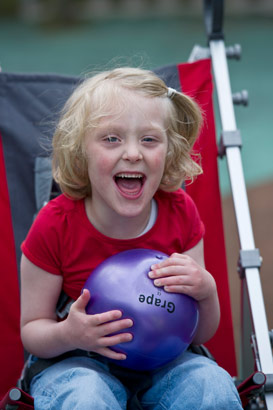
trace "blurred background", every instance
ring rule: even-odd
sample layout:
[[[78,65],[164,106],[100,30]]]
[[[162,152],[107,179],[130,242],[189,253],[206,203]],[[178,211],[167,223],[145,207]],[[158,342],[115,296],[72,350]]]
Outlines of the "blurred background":
[[[203,0],[0,0],[0,64],[2,71],[17,72],[32,72],[57,73],[69,75],[82,75],[91,71],[104,69],[117,64],[141,65],[145,68],[150,68],[187,61],[193,46],[197,44],[205,47],[207,43],[203,20]],[[269,0],[228,0],[225,5],[224,32],[227,46],[239,43],[242,48],[242,59],[238,62],[233,60],[229,62],[232,91],[237,92],[246,89],[249,94],[249,107],[239,106],[235,108],[238,127],[241,131],[243,140],[242,155],[256,245],[260,250],[263,260],[261,275],[269,326],[273,328],[273,125],[273,2]],[[225,159],[219,161],[219,169],[223,199],[225,231],[236,342],[237,348],[240,328],[240,313],[239,306],[240,284],[236,270],[239,246],[233,208]],[[220,135],[220,127],[217,120],[218,135]]]

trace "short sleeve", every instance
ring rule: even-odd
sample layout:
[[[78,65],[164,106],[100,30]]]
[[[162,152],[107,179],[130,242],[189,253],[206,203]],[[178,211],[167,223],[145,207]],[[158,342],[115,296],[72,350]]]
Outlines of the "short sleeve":
[[[59,212],[50,202],[39,212],[28,233],[26,238],[22,244],[21,249],[23,253],[33,264],[50,273],[60,275],[61,273],[61,249],[60,242],[61,236]]]

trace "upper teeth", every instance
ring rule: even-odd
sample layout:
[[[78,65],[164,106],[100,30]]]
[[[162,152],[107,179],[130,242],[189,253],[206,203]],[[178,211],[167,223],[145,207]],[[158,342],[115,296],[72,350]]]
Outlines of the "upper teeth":
[[[121,173],[116,175],[118,176],[116,177],[127,178],[142,178],[142,175],[140,174],[133,174]]]

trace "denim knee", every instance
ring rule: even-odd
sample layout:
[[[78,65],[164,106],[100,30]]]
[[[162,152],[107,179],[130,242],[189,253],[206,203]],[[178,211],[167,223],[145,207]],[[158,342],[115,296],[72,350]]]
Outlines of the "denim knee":
[[[68,410],[75,409],[88,410],[91,408],[98,410],[117,410],[126,409],[127,398],[127,394],[126,390],[119,381],[105,371],[102,366],[86,358],[71,358],[50,367],[34,378],[31,384],[31,393],[34,398],[35,409],[40,410]]]
[[[207,358],[202,356],[186,352],[182,357],[171,363],[154,374],[153,387],[143,395],[142,402],[145,409],[152,409],[156,410],[163,409],[182,410],[180,409],[203,410],[237,410],[242,409],[240,399],[232,379],[228,373],[214,362]]]
[[[241,402],[235,385],[231,377],[223,368],[219,367],[216,363],[205,357],[199,357],[193,365],[194,366],[189,366],[189,374],[187,380],[191,385],[189,392],[197,397],[195,399],[199,407],[196,404],[196,409],[225,410],[227,409],[232,410],[242,409]]]

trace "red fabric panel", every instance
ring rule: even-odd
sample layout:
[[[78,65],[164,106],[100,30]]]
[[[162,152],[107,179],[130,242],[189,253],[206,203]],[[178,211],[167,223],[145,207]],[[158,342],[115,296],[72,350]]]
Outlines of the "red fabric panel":
[[[225,249],[220,192],[219,187],[217,160],[217,150],[213,107],[211,65],[210,60],[202,60],[194,63],[190,63],[182,64],[178,66],[180,80],[183,92],[195,98],[198,103],[205,114],[203,129],[199,138],[194,147],[196,151],[201,153],[202,165],[204,173],[192,184],[188,184],[186,187],[187,192],[192,196],[198,208],[206,229],[204,241],[206,267],[213,275],[216,280],[221,307],[221,322],[216,334],[206,345],[212,353],[219,364],[223,367],[233,376],[237,375],[234,339],[227,268]]]
[[[0,273],[0,299],[1,303],[0,314],[1,335],[0,340],[0,399],[10,387],[15,385],[20,374],[23,364],[23,348],[20,340],[19,319],[19,291],[16,259],[11,216],[6,178],[1,135],[0,137],[0,206],[1,224],[0,247],[0,258],[1,262]]]

